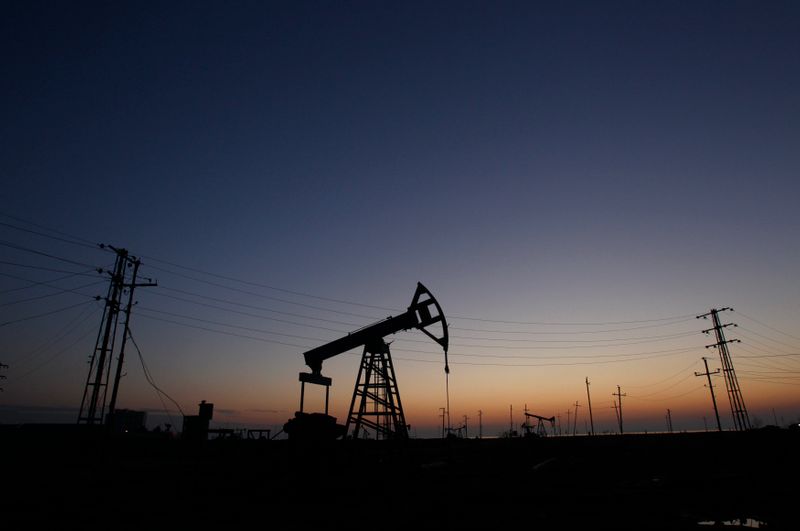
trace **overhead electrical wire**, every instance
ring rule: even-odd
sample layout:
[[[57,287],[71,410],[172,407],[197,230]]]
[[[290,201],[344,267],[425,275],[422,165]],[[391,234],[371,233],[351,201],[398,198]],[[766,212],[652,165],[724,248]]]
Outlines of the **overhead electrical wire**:
[[[210,305],[175,296],[168,295],[158,292],[164,290],[186,294],[192,296],[231,305],[294,317],[317,321],[344,325],[354,327],[360,327],[364,325],[310,316],[294,313],[276,310],[270,308],[232,301],[208,296],[160,285],[158,291],[152,291],[148,294],[154,294],[161,297],[166,297],[194,304],[222,309],[222,307]]]
[[[762,322],[739,311],[736,311],[737,314],[758,324],[766,328],[797,340],[800,340],[800,337],[791,334],[768,325]]]
[[[794,345],[781,341],[772,338],[740,326],[737,329],[740,331],[745,331],[746,333],[750,333],[778,344],[792,348],[798,348],[798,346]]]
[[[84,262],[82,262],[59,256],[44,252],[3,240],[0,240],[0,245],[25,252],[57,260],[75,265],[97,269],[97,266]]]
[[[395,312],[401,310],[342,299],[322,296],[238,278],[183,265],[151,256],[139,254],[141,258],[220,279],[251,286],[274,290],[289,294],[342,304]],[[653,323],[670,321],[695,317],[695,313],[676,316],[648,319],[589,322],[521,321],[494,319],[453,314],[447,317],[457,320],[461,319],[473,321],[519,325],[558,326],[605,326],[623,324]],[[376,317],[306,304],[240,289],[148,264],[151,268],[188,279],[222,288],[271,299],[280,302],[302,306],[321,311],[332,312],[367,319],[375,319]],[[55,233],[65,235],[77,241],[63,240],[69,243],[77,243],[81,242],[85,245],[94,246],[90,240],[72,235],[11,215],[0,213],[5,216]],[[8,227],[29,232],[33,231],[5,223]],[[44,236],[53,237],[46,234],[37,233]]]
[[[97,244],[92,244],[59,237],[30,229],[28,229],[4,222],[0,222],[0,226],[4,226],[10,228],[20,231],[45,237],[51,239],[67,243],[97,250],[100,250]]]
[[[1,216],[48,231],[70,239],[70,240],[63,239],[62,241],[69,243],[80,244],[96,248],[98,245],[90,240],[42,225],[4,212],[0,212],[0,216]],[[19,230],[30,231],[30,229],[25,229],[5,223],[3,224],[7,226]],[[54,236],[42,234],[43,235],[55,239]]]
[[[95,332],[95,327],[89,328],[71,343],[54,354],[43,362],[19,376],[10,380],[10,383],[17,383],[32,374],[40,370],[51,363],[56,359],[79,343],[84,339]],[[95,315],[93,313],[88,316]]]
[[[507,350],[561,350],[616,347],[663,341],[673,339],[691,336],[695,333],[683,333],[666,336],[656,336],[659,338],[640,341],[619,342],[614,344],[600,344],[588,345],[584,344],[574,345],[540,345],[524,346],[490,345],[491,348]],[[231,324],[213,320],[172,312],[145,307],[139,307],[140,311],[152,312],[208,324],[243,330],[250,332],[256,332],[296,339],[324,342],[329,340],[319,338],[278,332],[257,328]],[[487,345],[476,345],[450,344],[454,347],[467,348],[487,348]],[[413,341],[407,338],[402,341]]]
[[[583,326],[604,326],[628,324],[651,323],[641,326],[603,330],[576,331],[564,332],[474,329],[470,328],[450,327],[464,331],[473,331],[506,334],[537,334],[542,333],[566,335],[575,334],[594,334],[670,325],[691,320],[694,314],[687,314],[671,317],[624,321],[576,322],[515,321],[452,315],[451,319],[460,319],[476,321],[518,325],[564,326],[568,325]],[[349,304],[364,307],[389,311],[396,311],[396,309],[317,295],[241,279],[190,267],[153,257],[147,255],[147,259],[204,275],[255,287],[270,289],[294,295],[341,304]],[[331,312],[366,319],[374,319],[375,317],[287,300],[233,287],[150,265],[155,269],[190,280],[246,294],[265,298],[288,304],[292,304],[320,311]],[[96,248],[94,244],[85,239],[57,231],[19,218],[15,219],[67,236],[73,239],[58,238],[48,234],[4,223],[2,225],[11,228],[66,242]],[[539,340],[500,338],[489,338],[469,336],[453,336],[470,341],[496,342],[500,341],[525,343],[532,342],[572,343],[583,342],[580,340]],[[597,343],[613,343],[617,346],[637,343],[629,341],[634,338],[598,338],[585,342],[589,348],[598,348]],[[0,241],[0,243],[17,249],[73,263],[81,263],[7,242]],[[688,337],[691,333],[683,333],[659,336],[644,336],[640,342],[650,342],[647,340],[665,340],[680,337]],[[335,329],[271,318],[278,322],[330,331],[343,332]],[[471,345],[462,343],[453,345],[462,348],[515,348],[507,345]],[[311,340],[306,336],[300,336],[256,329],[248,329],[257,332]],[[215,300],[228,304],[243,304],[198,294],[190,295]],[[258,316],[226,308],[217,307],[217,309],[267,319],[271,319],[266,316]],[[323,321],[322,318],[299,314],[292,314],[298,318]],[[230,327],[223,323],[184,316],[182,317]],[[350,326],[358,326],[354,323],[346,323],[341,321],[327,320],[327,321]],[[282,313],[270,308],[256,307],[262,311]],[[202,305],[199,301],[183,300],[187,302]],[[564,348],[579,348],[584,345],[574,345]],[[403,338],[404,341],[415,341],[408,338]],[[527,350],[531,347],[518,347]]]
[[[350,305],[393,312],[400,311],[396,308],[391,308],[328,297],[321,296],[274,286],[262,283],[245,280],[225,275],[218,274],[187,266],[145,255],[140,255],[141,258],[194,272],[221,279],[235,282],[250,286],[264,288],[285,293],[324,301]],[[171,271],[160,269],[160,270],[174,274],[179,274]],[[203,282],[203,281],[189,276],[186,277]],[[156,266],[149,266],[159,270]]]
[[[63,339],[68,336],[84,323],[97,313],[101,308],[99,301],[96,308],[87,307],[85,311],[81,312],[68,322],[48,339],[36,347],[8,360],[9,364],[18,367],[32,361],[42,353],[47,351]]]
[[[148,267],[183,278],[194,281],[228,290],[245,294],[266,299],[316,310],[373,320],[376,319],[376,316],[371,316],[327,308],[298,302],[241,289],[211,281],[206,280],[193,277],[148,264]]]
[[[265,338],[234,333],[222,330],[218,330],[202,326],[194,325],[168,319],[160,318],[143,314],[138,316],[146,319],[168,323],[189,328],[197,329],[220,334],[258,341],[283,345],[299,349],[308,349],[313,347],[299,345]]]
[[[301,336],[293,334],[289,334],[256,328],[230,324],[181,314],[144,307],[139,307],[137,311],[142,311],[161,314],[179,318],[187,319],[193,321],[242,330],[250,332],[256,332],[270,335],[274,335],[296,339],[308,340],[321,342],[326,340],[314,337]]]
[[[98,281],[91,283],[71,289],[55,288],[59,290],[55,293],[51,293],[8,302],[0,304],[0,307],[4,307],[43,299],[66,294],[76,294],[88,297],[94,298],[94,296],[78,292],[78,290],[83,289],[97,285],[101,283],[105,283],[105,281]],[[54,288],[53,286],[49,286],[47,287]]]
[[[155,383],[142,355],[141,351],[130,330],[128,330],[128,335],[136,350],[143,369],[144,374],[147,381],[157,392],[170,400],[178,409],[182,416],[185,416],[181,407],[171,396],[158,387]],[[167,413],[172,423],[171,416]]]
[[[674,356],[676,353],[668,353],[630,359],[615,359],[611,360],[561,363],[543,363],[539,364],[525,363],[487,363],[465,362],[450,362],[451,365],[481,366],[492,367],[544,367],[567,366],[598,365],[617,363],[623,363],[647,360],[664,357]],[[424,360],[412,358],[396,357],[393,356],[393,360],[397,360],[417,362],[442,364],[444,361],[436,360]]]
[[[634,395],[627,394],[627,399],[641,400],[655,402],[661,402],[673,400],[679,398],[693,394],[703,390],[703,386],[699,386],[684,393],[668,397],[655,399],[651,398],[645,398]]]
[[[656,382],[651,383],[643,385],[632,385],[628,384],[624,387],[629,388],[636,388],[653,387],[657,386],[683,374],[690,369],[700,362],[696,360],[684,368],[671,375],[670,376]]]
[[[87,276],[96,277],[98,273],[102,271],[102,269],[92,269],[87,271],[75,272],[68,270],[51,268],[33,265],[7,261],[0,261],[0,264],[6,265],[50,272],[65,273],[71,273],[71,276]],[[94,274],[90,273],[94,270]]]
[[[469,328],[453,326],[449,326],[449,330],[454,330],[469,331],[487,333],[518,334],[553,335],[573,335],[598,334],[627,331],[669,326],[690,321],[695,321],[695,318],[685,318],[677,319],[671,322],[665,322],[657,324],[651,324],[633,327],[617,328],[613,328],[601,330],[582,330],[568,331],[516,330],[483,329],[481,328]]]
[[[85,301],[82,302],[42,313],[13,320],[0,323],[0,327],[43,317],[66,311],[70,309],[85,305],[90,304],[95,301]]]
[[[0,276],[11,278],[29,283],[29,285],[20,287],[7,289],[0,291],[0,294],[4,294],[27,289],[33,288],[37,286],[47,286],[77,276],[74,274],[68,275],[54,279],[43,281],[36,281],[18,276],[0,272]]]
[[[363,324],[316,317],[295,313],[276,310],[271,308],[234,301],[227,299],[205,295],[190,291],[167,286],[162,284],[157,291],[148,292],[153,295],[170,298],[184,302],[218,309],[235,313],[234,310],[215,305],[208,304],[158,292],[164,290],[225,304],[311,320],[352,327],[349,331],[364,326]],[[695,320],[691,319],[684,319],[670,323],[625,329],[613,329],[597,331],[555,332],[513,331],[507,333],[542,334],[556,334],[560,335],[577,334],[592,334],[631,330],[642,328],[659,327],[667,326]],[[455,339],[494,341],[525,342],[533,340],[525,339],[490,338],[456,335],[449,336]],[[450,326],[449,330],[481,331],[476,329],[461,328]],[[287,322],[291,324],[320,328],[316,326],[293,322]],[[615,341],[612,339],[599,339],[596,341]],[[339,332],[347,332],[348,330],[335,329]],[[265,316],[260,316],[265,319],[276,320]],[[619,338],[620,341],[634,338]],[[495,330],[492,332],[503,333],[503,331]],[[246,314],[255,317],[259,317],[252,314]],[[570,340],[560,340],[565,343]],[[693,331],[688,334],[696,333]]]

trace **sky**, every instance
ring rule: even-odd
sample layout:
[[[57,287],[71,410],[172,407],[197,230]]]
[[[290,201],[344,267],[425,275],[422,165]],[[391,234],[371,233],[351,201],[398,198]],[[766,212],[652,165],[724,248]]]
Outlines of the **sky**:
[[[668,408],[676,429],[702,429],[714,419],[710,396],[697,372],[720,367],[707,321],[694,318],[712,308],[734,307],[724,315],[733,358],[751,421],[787,423],[800,418],[800,246],[800,178],[800,6],[795,2],[47,2],[11,1],[0,7],[3,81],[0,85],[0,362],[4,362],[0,422],[75,421],[100,321],[108,277],[90,270],[113,265],[113,254],[96,242],[127,249],[142,260],[141,275],[159,285],[136,290],[131,330],[154,383],[190,415],[202,399],[214,403],[216,426],[279,428],[298,409],[303,352],[407,308],[418,281],[426,285],[440,303],[450,326],[450,422],[475,432],[479,414],[484,434],[495,435],[523,421],[522,411],[572,420],[578,401],[576,431],[587,429],[587,376],[596,431],[615,431],[614,393],[621,387],[626,429],[663,431]],[[414,436],[436,436],[446,399],[442,349],[417,330],[389,337],[403,405]],[[149,411],[151,423],[180,422],[176,406],[147,383],[139,356],[128,347],[118,406]],[[326,361],[322,373],[332,377],[331,414],[345,421],[361,354],[358,349]],[[722,378],[713,379],[724,427],[732,426]],[[322,409],[322,390],[309,389],[306,408]]]

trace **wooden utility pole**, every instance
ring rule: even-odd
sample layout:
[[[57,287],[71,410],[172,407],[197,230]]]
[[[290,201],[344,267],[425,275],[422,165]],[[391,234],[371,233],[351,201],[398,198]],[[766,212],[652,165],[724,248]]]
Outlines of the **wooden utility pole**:
[[[708,381],[707,387],[709,388],[711,396],[717,424],[718,428],[718,431],[722,431],[717,405],[715,397],[713,385],[711,379],[711,374],[718,374],[720,371],[720,369],[715,370],[714,372],[710,372],[708,367],[707,358],[703,357],[702,359],[704,363],[705,368],[705,372],[701,373],[695,372],[695,377],[702,376],[706,376]]]
[[[593,435],[595,434],[593,420],[593,416],[591,400],[589,387],[590,383],[587,376],[586,378],[586,382],[587,396],[589,412],[591,430],[590,434]]]
[[[667,429],[669,433],[673,433],[673,428],[671,416],[671,411],[668,407],[666,417],[667,425]]]
[[[575,405],[575,411],[573,421],[573,436],[576,435],[577,419],[577,414],[579,405],[578,401],[576,401],[574,407]]]
[[[482,439],[482,411],[480,410],[478,410],[479,426],[479,439]]]
[[[445,425],[446,413],[445,415],[446,408],[444,407],[440,407],[439,409],[442,413],[439,415],[442,419],[442,438],[444,439],[446,436],[446,430]]]
[[[617,387],[617,393],[612,393],[612,396],[616,396],[618,399],[618,417],[620,434],[624,434],[623,425],[622,401],[621,398],[627,395],[622,393],[619,384]]]

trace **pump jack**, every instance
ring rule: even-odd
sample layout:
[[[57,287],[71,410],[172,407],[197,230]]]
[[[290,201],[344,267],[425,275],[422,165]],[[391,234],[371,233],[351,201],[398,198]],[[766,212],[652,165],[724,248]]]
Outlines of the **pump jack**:
[[[555,416],[549,417],[549,418],[525,412],[526,420],[524,427],[526,436],[532,436],[547,437],[547,431],[544,422],[549,422],[553,429],[555,425]],[[533,418],[538,419],[537,425],[535,429],[531,428],[531,427],[527,420],[529,418]]]
[[[408,437],[408,426],[405,420],[388,343],[383,339],[388,335],[414,328],[419,329],[443,348],[445,357],[445,373],[449,374],[447,355],[449,340],[447,323],[439,303],[425,286],[418,282],[411,304],[405,313],[385,319],[350,333],[343,337],[305,352],[304,359],[311,372],[301,372],[298,379],[301,383],[300,410],[283,426],[290,439],[332,440],[346,435],[351,425],[353,439],[372,430],[376,438],[391,439],[404,439]],[[321,374],[323,361],[360,346],[364,348],[347,420],[344,426],[336,423],[337,419],[328,414],[329,392],[332,379]],[[305,383],[325,386],[325,413],[304,413]],[[437,322],[441,322],[442,332],[439,337],[426,328]],[[431,306],[435,306],[436,314],[431,313]]]

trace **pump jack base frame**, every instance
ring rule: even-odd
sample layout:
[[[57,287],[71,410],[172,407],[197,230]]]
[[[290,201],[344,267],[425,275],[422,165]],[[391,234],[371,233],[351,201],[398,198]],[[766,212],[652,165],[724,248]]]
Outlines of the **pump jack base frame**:
[[[306,413],[297,411],[293,419],[291,419],[284,424],[283,429],[288,436],[290,440],[311,441],[332,441],[344,436],[346,431],[345,426],[337,423],[336,417],[321,413]]]

